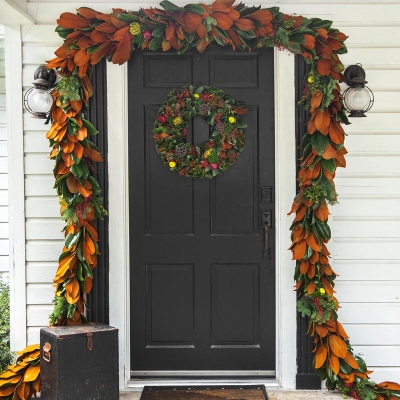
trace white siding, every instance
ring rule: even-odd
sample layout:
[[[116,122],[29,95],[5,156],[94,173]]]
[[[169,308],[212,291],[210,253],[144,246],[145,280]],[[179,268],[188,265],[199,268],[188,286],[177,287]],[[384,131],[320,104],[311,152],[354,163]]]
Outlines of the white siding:
[[[356,352],[363,353],[370,367],[376,371],[371,377],[376,380],[399,380],[400,373],[400,234],[397,228],[400,218],[400,106],[398,100],[400,93],[400,46],[398,39],[400,32],[400,0],[379,1],[339,0],[324,3],[318,0],[289,0],[248,2],[268,6],[279,5],[284,12],[332,19],[335,27],[349,35],[348,44],[349,54],[341,56],[346,65],[360,62],[366,70],[368,83],[375,95],[375,103],[367,118],[354,119],[347,129],[348,167],[338,172],[336,181],[340,204],[332,209],[333,240],[330,244],[335,269],[340,275],[337,281],[337,295],[342,304],[340,317],[349,333]],[[57,199],[53,192],[52,163],[47,158],[48,150],[45,136],[46,126],[25,114],[24,128],[26,210],[27,306],[28,342],[38,342],[39,327],[47,323],[53,289],[51,285],[62,243],[62,238]],[[158,2],[125,2],[117,0],[76,2],[45,0],[28,3],[28,13],[36,19],[37,25],[23,28],[23,78],[24,90],[29,86],[36,66],[53,57],[53,52],[62,42],[54,31],[55,21],[62,12],[71,11],[84,5],[108,13],[113,6],[129,9],[156,6]],[[187,2],[179,0],[174,3],[183,4]],[[5,212],[0,219],[7,218]]]
[[[0,272],[9,272],[9,241],[8,206],[8,178],[7,147],[6,102],[5,79],[5,63],[4,40],[4,26],[0,24]]]

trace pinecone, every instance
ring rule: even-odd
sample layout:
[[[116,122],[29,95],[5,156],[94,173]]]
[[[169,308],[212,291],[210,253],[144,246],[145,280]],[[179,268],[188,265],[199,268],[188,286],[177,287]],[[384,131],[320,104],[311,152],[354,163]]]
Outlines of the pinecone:
[[[221,135],[224,131],[225,127],[223,122],[222,121],[218,121],[216,124],[216,129]]]
[[[207,115],[210,110],[210,106],[204,103],[200,106],[199,111],[201,115]]]
[[[178,146],[180,147],[176,147],[175,152],[176,156],[179,157],[185,157],[187,154],[187,148],[184,146]]]

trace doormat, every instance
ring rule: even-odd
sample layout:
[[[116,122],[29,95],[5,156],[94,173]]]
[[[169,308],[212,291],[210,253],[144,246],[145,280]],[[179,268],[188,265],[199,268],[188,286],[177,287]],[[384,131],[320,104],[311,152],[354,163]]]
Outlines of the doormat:
[[[268,400],[264,384],[254,386],[206,386],[184,387],[153,387],[145,386],[142,393],[140,400]]]

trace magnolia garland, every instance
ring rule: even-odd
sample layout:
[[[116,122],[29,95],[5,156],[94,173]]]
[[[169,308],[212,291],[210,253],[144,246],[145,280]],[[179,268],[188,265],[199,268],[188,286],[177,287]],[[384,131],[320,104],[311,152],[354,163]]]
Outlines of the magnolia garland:
[[[367,400],[394,400],[400,398],[400,385],[393,382],[374,383],[368,378],[370,374],[363,359],[354,355],[348,335],[338,320],[337,311],[340,304],[334,294],[334,281],[337,275],[329,264],[330,254],[326,245],[331,236],[328,220],[330,204],[334,204],[337,198],[334,182],[336,167],[346,167],[343,124],[348,123],[338,82],[344,81],[342,64],[338,55],[348,52],[345,45],[346,35],[333,28],[331,21],[284,14],[276,6],[266,9],[240,4],[234,5],[234,0],[218,0],[211,4],[190,4],[180,7],[166,0],[160,3],[163,9],[153,8],[131,11],[115,8],[111,14],[101,13],[86,7],[79,8],[76,15],[67,11],[60,16],[56,30],[65,42],[55,53],[57,57],[47,63],[47,68],[57,68],[62,78],[53,94],[54,103],[50,116],[53,123],[47,135],[53,149],[50,156],[55,160],[54,176],[56,180],[55,187],[60,198],[62,217],[66,222],[64,248],[59,260],[59,266],[54,280],[57,286],[54,311],[50,320],[51,324],[71,325],[85,322],[85,297],[92,289],[92,269],[96,267],[98,251],[98,236],[94,221],[107,213],[102,207],[101,190],[96,181],[90,174],[92,163],[101,161],[100,151],[89,138],[98,131],[83,116],[93,91],[90,81],[91,69],[103,57],[116,64],[123,64],[130,58],[133,50],[173,50],[180,54],[193,48],[201,53],[212,43],[241,50],[250,50],[256,47],[275,47],[288,50],[303,57],[308,65],[302,101],[310,117],[301,145],[303,152],[298,178],[299,188],[291,210],[295,215],[291,230],[293,258],[296,262],[294,278],[299,299],[298,308],[309,320],[309,332],[314,342],[314,354],[313,366],[330,390],[336,389],[353,398]],[[39,389],[36,349],[27,348],[17,363],[0,376],[0,399],[26,399]],[[23,382],[34,382],[30,386]]]

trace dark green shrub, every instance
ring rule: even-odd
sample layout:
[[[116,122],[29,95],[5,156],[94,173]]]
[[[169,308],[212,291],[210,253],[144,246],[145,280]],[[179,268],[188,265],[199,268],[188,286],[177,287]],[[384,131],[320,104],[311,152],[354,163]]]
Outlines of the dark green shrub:
[[[13,362],[13,355],[10,351],[10,291],[8,282],[3,281],[3,277],[0,272],[0,371],[2,371],[9,365]]]

